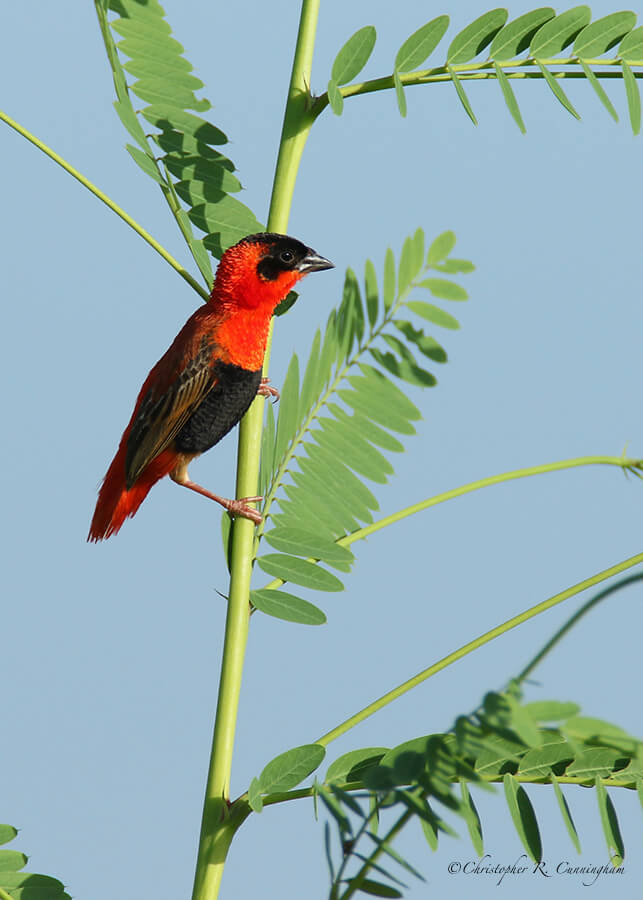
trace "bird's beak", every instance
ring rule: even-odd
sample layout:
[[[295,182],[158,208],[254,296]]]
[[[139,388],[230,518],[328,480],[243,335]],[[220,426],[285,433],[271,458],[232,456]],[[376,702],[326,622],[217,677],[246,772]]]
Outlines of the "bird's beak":
[[[334,268],[334,264],[327,259],[321,256],[313,250],[309,248],[305,256],[298,265],[297,268],[302,274],[306,274],[310,272]]]

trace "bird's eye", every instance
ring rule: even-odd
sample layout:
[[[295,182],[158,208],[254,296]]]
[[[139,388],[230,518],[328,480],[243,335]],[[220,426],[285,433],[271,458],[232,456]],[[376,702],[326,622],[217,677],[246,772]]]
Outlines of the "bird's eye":
[[[289,250],[282,250],[279,256],[280,260],[285,263],[291,263],[294,258],[294,254]]]

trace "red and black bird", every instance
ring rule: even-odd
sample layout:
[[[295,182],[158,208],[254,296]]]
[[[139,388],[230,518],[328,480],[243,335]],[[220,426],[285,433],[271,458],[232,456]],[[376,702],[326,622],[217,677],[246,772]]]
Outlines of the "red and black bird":
[[[221,504],[229,513],[261,522],[261,514],[247,504],[263,499],[255,497],[231,500],[215,495],[188,479],[188,463],[220,441],[241,419],[257,394],[275,394],[261,374],[270,320],[277,305],[303,276],[310,272],[332,268],[333,264],[294,238],[272,233],[249,235],[222,255],[209,301],[191,315],[167,351],[150,372],[141,389],[130,421],[102,484],[87,540],[98,541],[117,533],[127,517],[134,515],[153,485],[164,476]]]

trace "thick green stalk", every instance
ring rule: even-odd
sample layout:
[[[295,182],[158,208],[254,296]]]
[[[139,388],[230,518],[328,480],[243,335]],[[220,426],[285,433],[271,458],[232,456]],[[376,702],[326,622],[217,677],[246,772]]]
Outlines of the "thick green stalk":
[[[218,700],[194,886],[193,900],[215,900],[218,894],[227,852],[233,836],[244,817],[229,816],[229,789],[235,731],[249,621],[249,596],[253,554],[254,526],[250,520],[237,518],[232,529],[231,572],[228,606]],[[270,230],[282,232],[286,230],[299,163],[311,125],[309,85],[320,0],[303,0],[297,41],[274,180],[268,224]],[[257,398],[241,424],[239,440],[236,497],[252,496],[257,494],[264,398]],[[267,372],[269,346],[264,367]]]
[[[149,233],[110,198],[63,158],[34,135],[6,114],[0,110],[0,119],[33,144],[61,167],[98,198],[124,221],[138,234],[177,271],[204,300],[208,300],[209,294],[172,255],[154,239]]]

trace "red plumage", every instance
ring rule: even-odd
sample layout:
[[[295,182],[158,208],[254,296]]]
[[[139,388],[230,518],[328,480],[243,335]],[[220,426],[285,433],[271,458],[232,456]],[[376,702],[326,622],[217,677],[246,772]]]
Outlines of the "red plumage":
[[[140,391],[131,418],[101,487],[88,538],[91,542],[107,538],[118,531],[127,517],[134,515],[154,484],[168,474],[177,482],[220,503],[233,514],[261,521],[260,513],[247,504],[261,498],[227,500],[191,482],[186,469],[191,460],[218,442],[241,418],[257,393],[274,393],[260,378],[270,321],[275,308],[299,279],[309,272],[332,267],[331,263],[297,240],[278,234],[251,235],[226,251],[222,257],[208,303],[193,313],[168,349],[148,375]]]

